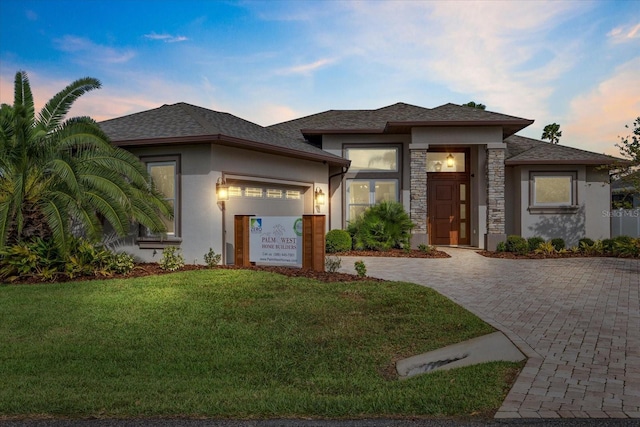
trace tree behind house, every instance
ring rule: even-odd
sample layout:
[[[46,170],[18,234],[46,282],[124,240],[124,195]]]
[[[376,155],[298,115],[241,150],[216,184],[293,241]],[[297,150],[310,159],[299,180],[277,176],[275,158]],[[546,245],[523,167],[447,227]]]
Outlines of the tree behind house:
[[[545,126],[541,138],[543,140],[549,140],[553,144],[559,144],[559,139],[562,135],[562,131],[560,131],[560,125],[556,123],[552,123]]]

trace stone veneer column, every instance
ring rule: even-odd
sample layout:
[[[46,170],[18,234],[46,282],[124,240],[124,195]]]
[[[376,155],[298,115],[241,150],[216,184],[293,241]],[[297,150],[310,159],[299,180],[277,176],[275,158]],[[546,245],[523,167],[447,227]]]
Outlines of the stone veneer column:
[[[487,233],[485,236],[485,249],[493,251],[499,242],[506,240],[505,223],[505,152],[504,148],[487,148],[486,176],[487,186]]]
[[[426,160],[427,148],[422,149],[410,149],[410,217],[415,226],[412,230],[411,246],[416,249],[420,244],[428,244],[427,215],[427,183]]]

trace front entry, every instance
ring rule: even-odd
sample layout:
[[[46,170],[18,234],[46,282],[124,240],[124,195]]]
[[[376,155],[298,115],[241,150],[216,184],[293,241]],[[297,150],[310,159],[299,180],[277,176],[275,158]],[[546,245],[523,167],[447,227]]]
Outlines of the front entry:
[[[436,172],[428,173],[427,183],[428,189],[427,197],[428,203],[428,225],[429,243],[433,245],[470,245],[469,176],[464,167],[463,172]]]

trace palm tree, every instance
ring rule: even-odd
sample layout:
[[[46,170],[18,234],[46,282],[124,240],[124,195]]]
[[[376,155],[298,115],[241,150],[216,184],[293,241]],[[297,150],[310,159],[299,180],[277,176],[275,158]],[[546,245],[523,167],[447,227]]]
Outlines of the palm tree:
[[[562,135],[562,131],[560,131],[560,125],[556,123],[546,125],[543,131],[541,138],[543,140],[547,139],[553,144],[559,144],[559,139]]]
[[[51,98],[36,117],[32,93],[26,72],[18,71],[15,77],[14,106],[3,104],[0,108],[0,248],[8,244],[27,240],[33,237],[52,238],[60,249],[65,250],[70,236],[72,223],[79,224],[89,238],[100,238],[103,223],[107,223],[120,235],[126,235],[133,220],[157,232],[165,231],[162,216],[172,217],[172,209],[154,187],[145,168],[135,156],[125,150],[112,146],[96,122],[89,117],[65,118],[74,101],[86,92],[100,88],[100,82],[93,78],[83,78],[75,81]]]

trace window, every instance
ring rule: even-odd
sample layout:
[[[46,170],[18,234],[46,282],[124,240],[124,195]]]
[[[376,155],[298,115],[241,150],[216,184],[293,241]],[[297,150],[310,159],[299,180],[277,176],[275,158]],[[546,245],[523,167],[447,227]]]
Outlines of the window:
[[[577,174],[574,172],[530,172],[530,211],[540,213],[554,213],[569,212],[577,210],[576,184]]]
[[[140,159],[146,164],[147,170],[151,177],[156,187],[164,197],[165,200],[173,207],[174,213],[173,219],[163,218],[166,228],[166,239],[177,239],[180,235],[180,230],[179,223],[180,217],[179,194],[179,184],[180,168],[178,156],[165,157],[144,158]],[[164,237],[145,228],[141,230],[141,236],[145,241],[164,240]]]
[[[384,201],[397,201],[397,180],[366,180],[352,179],[347,181],[347,190],[348,220],[352,220],[356,218],[368,207]]]
[[[358,217],[368,207],[383,201],[398,201],[401,175],[401,144],[388,146],[365,146],[361,145],[355,146],[345,146],[344,151],[344,156],[352,162],[346,177],[345,202],[345,215],[346,221],[351,221]]]
[[[346,148],[346,158],[352,161],[351,162],[350,171],[377,171],[394,172],[398,171],[398,148]]]

